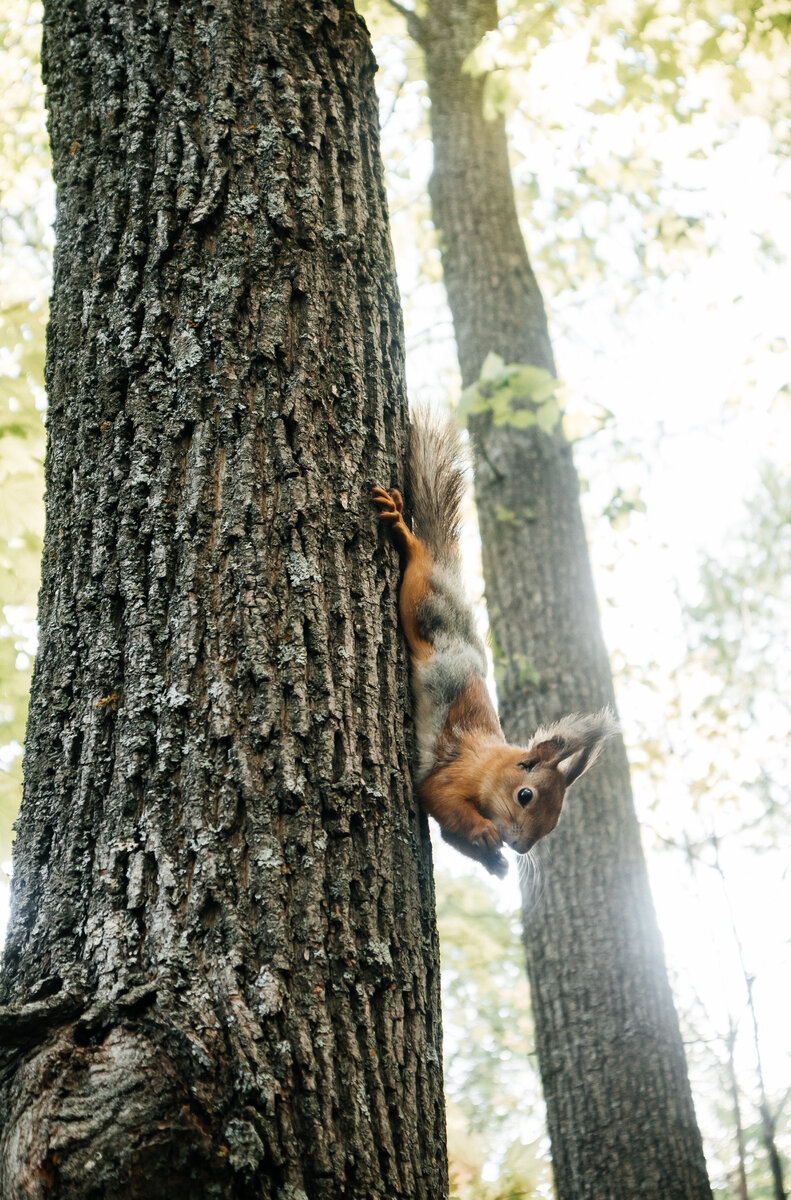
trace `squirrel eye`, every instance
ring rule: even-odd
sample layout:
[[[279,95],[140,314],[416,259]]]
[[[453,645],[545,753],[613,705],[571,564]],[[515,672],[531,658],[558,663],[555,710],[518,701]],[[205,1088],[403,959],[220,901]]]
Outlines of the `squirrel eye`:
[[[529,788],[521,788],[517,794],[517,802],[524,808],[533,798],[533,791]]]

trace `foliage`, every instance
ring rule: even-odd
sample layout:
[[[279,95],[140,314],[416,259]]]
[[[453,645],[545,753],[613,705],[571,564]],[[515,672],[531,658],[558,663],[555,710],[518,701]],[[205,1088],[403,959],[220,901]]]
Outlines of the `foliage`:
[[[767,1159],[760,1122],[754,1120],[749,1123],[745,1129],[746,1158],[750,1166],[749,1182],[750,1188],[750,1200],[777,1200],[777,1193]],[[784,1179],[786,1183],[791,1177],[791,1119],[789,1115],[788,1096],[786,1092],[785,1105],[782,1109],[776,1132]],[[778,1108],[782,1100],[776,1098],[774,1104]]]
[[[52,193],[39,62],[41,7],[26,0],[8,0],[0,24],[0,62],[4,83],[3,105],[0,109],[0,228],[3,234],[0,255],[0,485],[4,501],[0,509],[0,743],[0,861],[9,858],[11,825],[18,806],[21,781],[21,744],[23,739],[32,656],[35,649],[35,616],[43,529],[44,355],[52,239],[49,227]]]
[[[529,364],[505,364],[500,355],[490,352],[483,363],[479,380],[463,391],[457,411],[460,420],[465,423],[469,416],[489,412],[495,425],[508,425],[523,430],[535,424],[547,434],[554,432],[560,418],[560,411],[556,396],[558,382],[549,371]]]
[[[717,803],[729,828],[741,830],[748,825],[750,840],[760,847],[764,838],[772,842],[791,825],[791,802],[788,789],[791,761],[788,737],[791,709],[787,686],[791,663],[788,631],[791,626],[791,578],[786,567],[791,558],[791,471],[767,462],[762,472],[760,491],[748,501],[744,525],[735,531],[726,559],[706,556],[701,568],[699,597],[687,610],[690,650],[682,669],[686,679],[684,694],[692,697],[682,712],[696,745],[706,747],[690,786],[697,802]]]
[[[499,20],[467,60],[468,71],[485,75],[490,109],[508,115],[514,183],[533,262],[546,298],[563,297],[563,308],[594,302],[622,313],[651,282],[683,270],[721,248],[728,216],[712,208],[705,170],[727,151],[728,142],[752,121],[754,139],[768,138],[768,149],[785,154],[791,149],[787,112],[791,106],[791,57],[787,14],[774,4],[727,6],[714,0],[696,0],[681,7],[642,0],[527,4],[522,0],[499,0]],[[405,35],[405,23],[386,0],[369,0],[361,6],[375,34],[384,71],[383,89],[395,95],[413,145],[399,151],[401,178],[392,180],[399,207],[407,201],[404,176],[416,176],[416,147],[426,139],[425,84],[421,81],[419,53]],[[426,242],[425,197],[413,184],[411,204],[421,210],[420,237]],[[428,245],[422,259],[433,280],[437,276],[437,249]],[[760,246],[767,257],[777,253],[769,230],[759,230]],[[556,303],[552,319],[563,319]]]
[[[542,48],[583,36],[587,62],[600,68],[600,96],[594,106],[600,112],[621,111],[647,104],[661,106],[677,121],[689,121],[691,114],[717,108],[734,116],[749,111],[784,113],[788,111],[791,17],[785,7],[774,2],[726,4],[719,0],[694,0],[684,5],[669,5],[659,0],[628,0],[621,2],[524,4],[524,0],[500,0],[498,29],[491,31],[470,57],[469,70],[495,76],[494,94],[499,102],[522,95],[518,71],[527,70]],[[779,118],[775,127],[783,145],[789,133]]]
[[[748,501],[745,525],[735,535],[727,562],[707,556],[701,570],[701,599],[687,609],[693,641],[690,663],[705,672],[711,683],[700,700],[699,710],[709,721],[703,736],[735,738],[750,724],[761,727],[764,743],[771,742],[775,753],[786,756],[783,764],[777,763],[773,772],[782,790],[779,794],[769,786],[767,802],[788,802],[787,782],[789,769],[787,732],[791,721],[791,699],[785,685],[791,672],[791,648],[787,637],[791,622],[791,578],[787,568],[791,558],[791,472],[767,462],[762,473],[760,491]],[[764,754],[764,767],[770,769],[770,755]]]
[[[776,1200],[761,1127],[750,1090],[751,1079],[734,1079],[733,1062],[728,1049],[729,1038],[740,1032],[732,1017],[729,1031],[712,1029],[711,1015],[699,997],[681,1015],[687,1057],[693,1077],[698,1081],[697,1106],[708,1130],[707,1153],[713,1192],[716,1197],[737,1200],[739,1194],[736,1184],[739,1157],[735,1118],[733,1088],[737,1088],[744,1139],[745,1167],[750,1200]],[[789,1092],[770,1097],[771,1112],[778,1114],[776,1136],[786,1180],[791,1169],[791,1122],[788,1102]]]
[[[438,918],[442,950],[443,1016],[449,1147],[454,1194],[465,1200],[499,1200],[535,1194],[538,1184],[548,1179],[548,1164],[539,1151],[543,1133],[543,1118],[538,1077],[531,1059],[533,1038],[520,933],[520,914],[499,911],[492,888],[475,877],[457,877],[438,873]],[[489,1183],[480,1177],[486,1163],[497,1169],[497,1179]]]
[[[789,721],[791,712],[786,682],[791,665],[787,632],[791,624],[791,587],[787,567],[791,550],[791,473],[787,465],[765,462],[758,491],[745,503],[744,516],[721,553],[705,555],[701,563],[695,603],[685,605],[687,652],[670,677],[673,693],[666,701],[666,743],[674,748],[672,756],[649,737],[642,745],[665,850],[675,851],[676,872],[687,874],[701,924],[712,911],[710,890],[716,883],[726,931],[709,930],[719,954],[723,979],[731,977],[724,997],[689,1000],[690,979],[679,982],[698,1106],[703,1108],[714,1181],[729,1196],[736,1159],[732,1090],[739,1091],[746,1149],[745,1163],[751,1198],[775,1195],[759,1116],[764,1084],[758,1061],[759,1043],[777,1081],[777,1060],[767,1053],[782,1005],[774,994],[788,958],[787,930],[779,924],[769,958],[764,950],[763,967],[756,968],[758,935],[753,928],[749,943],[741,943],[750,910],[769,923],[783,904],[785,852],[791,821]],[[791,1090],[776,1083],[767,1096],[768,1111],[778,1118],[775,1139],[788,1178],[791,1135],[788,1110]],[[692,801],[688,811],[671,823],[661,815],[669,788],[680,788]],[[749,881],[761,882],[758,896]],[[725,1053],[731,1036],[730,1062]]]

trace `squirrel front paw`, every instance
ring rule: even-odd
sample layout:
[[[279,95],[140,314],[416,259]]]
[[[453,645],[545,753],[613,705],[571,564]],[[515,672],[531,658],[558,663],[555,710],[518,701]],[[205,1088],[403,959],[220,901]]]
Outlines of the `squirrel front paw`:
[[[500,879],[504,878],[509,869],[507,860],[499,850],[481,860],[488,872]]]
[[[502,835],[493,822],[487,819],[483,819],[470,838],[471,842],[483,852],[480,857],[482,863],[490,873],[501,879],[508,873],[508,863],[499,848],[502,844]]]
[[[470,841],[481,849],[496,850],[502,845],[502,837],[499,831],[492,821],[483,818],[470,833]]]

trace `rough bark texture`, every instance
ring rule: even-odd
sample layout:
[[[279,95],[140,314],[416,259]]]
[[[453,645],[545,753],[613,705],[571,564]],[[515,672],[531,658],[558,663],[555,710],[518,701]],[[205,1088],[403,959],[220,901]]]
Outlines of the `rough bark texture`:
[[[364,26],[347,2],[47,0],[44,55],[58,201],[56,269],[48,352],[47,528],[40,609],[41,641],[30,708],[25,795],[16,844],[13,914],[1,987],[0,1195],[6,1200],[34,1197],[252,1197],[305,1198],[441,1197],[447,1194],[436,937],[429,844],[411,790],[405,740],[406,662],[396,618],[398,562],[376,525],[369,488],[400,477],[405,425],[401,322],[380,168],[372,59]]]
[[[525,937],[539,1060],[546,1098],[557,1194],[560,1200],[682,1200],[704,1200],[710,1193],[675,1010],[668,984],[631,795],[627,760],[620,739],[568,797],[564,818],[547,845],[551,857],[542,904],[525,908]],[[571,450],[561,434],[494,426],[485,413],[474,422],[476,490],[489,614],[503,669],[499,690],[500,712],[507,739],[525,745],[536,726],[572,711],[591,711],[614,701],[610,669],[600,629]],[[489,0],[430,0],[425,20],[410,19],[410,29],[425,50],[434,146],[431,198],[465,386],[477,381],[485,356],[493,350],[507,363],[530,364],[555,371],[544,308],[519,227],[509,170],[504,120],[483,120],[483,80],[465,73],[462,65],[485,31],[497,23],[496,5]]]

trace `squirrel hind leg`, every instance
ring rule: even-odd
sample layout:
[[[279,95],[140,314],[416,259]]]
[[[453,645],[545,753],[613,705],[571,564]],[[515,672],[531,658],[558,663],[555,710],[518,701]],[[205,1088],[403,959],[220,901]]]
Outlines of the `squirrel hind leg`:
[[[415,663],[426,663],[434,653],[434,646],[421,634],[418,623],[418,612],[431,590],[431,578],[434,567],[433,560],[427,547],[415,536],[410,534],[412,541],[407,548],[407,560],[399,595],[399,611],[402,625],[408,644],[411,656]]]
[[[399,607],[402,626],[414,661],[425,662],[434,652],[432,644],[419,634],[417,618],[418,609],[430,592],[434,561],[427,547],[407,526],[403,516],[403,503],[401,495],[396,489],[388,490],[378,487],[373,490],[373,499],[379,510],[379,520],[390,525],[394,541],[405,554],[406,564],[399,595]]]

